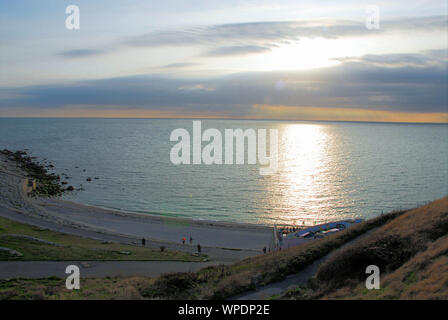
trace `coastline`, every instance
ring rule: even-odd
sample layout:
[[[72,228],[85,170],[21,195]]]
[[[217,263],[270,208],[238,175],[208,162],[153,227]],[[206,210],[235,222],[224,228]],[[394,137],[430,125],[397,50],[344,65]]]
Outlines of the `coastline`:
[[[135,237],[140,240],[143,236],[146,240],[152,241],[180,243],[183,237],[187,238],[186,245],[191,234],[195,244],[199,243],[203,246],[238,249],[253,250],[260,252],[264,246],[268,246],[273,233],[273,228],[257,225],[240,224],[227,222],[221,222],[157,216],[124,212],[81,204],[65,200],[37,198],[32,200],[34,204],[52,215],[88,228],[95,229],[101,232]]]
[[[418,208],[390,212],[365,221],[347,230],[301,245],[261,254],[259,245],[273,236],[272,229],[254,225],[198,221],[129,213],[83,205],[55,198],[27,196],[30,184],[26,182],[25,173],[16,168],[16,162],[0,158],[0,216],[41,228],[92,239],[101,240],[100,245],[118,243],[140,246],[141,234],[146,235],[147,247],[165,247],[173,252],[180,251],[195,253],[196,242],[182,244],[178,235],[193,235],[195,241],[201,241],[202,252],[208,258],[201,261],[164,261],[160,259],[119,261],[103,259],[92,259],[86,260],[64,259],[69,253],[53,261],[30,260],[14,261],[1,261],[0,278],[25,277],[20,284],[5,279],[7,288],[3,288],[3,294],[14,296],[20,294],[17,287],[24,286],[38,287],[51,277],[55,277],[55,283],[59,286],[66,263],[81,264],[82,271],[93,282],[113,278],[115,282],[126,283],[131,276],[138,281],[147,281],[143,288],[138,289],[136,297],[148,299],[223,299],[282,298],[286,297],[318,299],[328,297],[346,297],[347,288],[338,289],[340,285],[353,280],[353,276],[360,272],[364,275],[365,265],[381,259],[387,277],[398,277],[396,283],[403,283],[403,269],[413,265],[415,274],[425,277],[432,267],[427,270],[420,269],[421,255],[435,266],[438,262],[434,260],[442,252],[446,252],[447,243],[446,226],[447,210],[447,196]],[[353,294],[364,295],[364,280],[358,287],[351,287]],[[334,290],[327,291],[332,281],[339,283]],[[193,285],[183,286],[186,276]],[[433,293],[435,297],[442,297],[438,292],[437,286]],[[98,288],[92,288],[93,295],[97,298]],[[6,236],[14,235],[16,231],[7,231]],[[180,286],[169,287],[172,283],[180,283]],[[84,241],[79,238],[69,244]],[[312,279],[314,285],[310,285],[307,281]],[[446,271],[439,278],[446,278]],[[402,293],[393,293],[399,298]],[[409,250],[409,256],[402,257]],[[9,222],[5,222],[5,231]]]
[[[263,247],[269,247],[272,239],[273,229],[267,226],[243,223],[237,223],[190,219],[186,218],[162,217],[156,215],[132,213],[81,204],[53,197],[28,196],[26,188],[26,172],[4,154],[0,154],[0,206],[9,212],[0,211],[0,215],[12,219],[16,218],[25,223],[32,224],[45,221],[46,224],[56,231],[77,233],[78,235],[90,237],[95,236],[99,238],[107,236],[129,242],[133,244],[139,244],[141,239],[145,237],[148,246],[168,245],[179,250],[187,250],[193,253],[198,243],[207,251],[219,251],[212,255],[217,259],[223,255],[225,261],[234,261],[260,253]],[[181,244],[183,236],[187,239],[185,244]],[[193,239],[192,244],[189,243],[190,235]],[[235,257],[230,259],[229,254]]]
[[[46,198],[39,198],[38,201],[41,202],[40,206],[51,205],[54,201],[62,207],[76,206],[80,209],[104,211],[106,213],[126,217],[145,218],[163,221],[166,223],[179,224],[179,225],[188,224],[201,225],[213,227],[214,226],[219,227],[230,228],[253,229],[272,229],[273,227],[264,224],[260,224],[240,222],[234,222],[203,219],[196,219],[184,217],[163,216],[158,214],[134,212],[93,205],[70,200]]]

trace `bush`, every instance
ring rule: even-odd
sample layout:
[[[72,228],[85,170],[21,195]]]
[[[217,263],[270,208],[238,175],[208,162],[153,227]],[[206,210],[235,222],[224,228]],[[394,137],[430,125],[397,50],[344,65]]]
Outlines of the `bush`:
[[[186,294],[187,290],[190,289],[196,285],[198,280],[196,273],[188,272],[190,273],[170,273],[161,275],[153,284],[146,288],[142,290],[141,295],[147,298],[157,298],[155,297],[170,299],[185,299],[189,297]]]

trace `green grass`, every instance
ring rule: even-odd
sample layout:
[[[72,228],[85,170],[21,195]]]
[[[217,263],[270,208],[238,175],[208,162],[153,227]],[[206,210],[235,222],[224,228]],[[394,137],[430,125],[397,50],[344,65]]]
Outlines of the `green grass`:
[[[0,299],[225,299],[258,286],[268,284],[282,279],[288,275],[296,273],[317,259],[329,253],[370,230],[375,229],[374,233],[384,226],[390,225],[389,222],[402,221],[403,212],[394,212],[372,219],[368,220],[358,225],[318,241],[276,252],[272,252],[245,259],[232,265],[209,266],[193,273],[176,273],[164,274],[154,279],[142,277],[124,278],[84,279],[81,284],[81,290],[66,291],[63,279],[20,279],[5,281],[0,281]],[[318,299],[315,290],[307,285],[287,291],[285,295],[271,297],[275,299]],[[371,289],[368,293],[363,292],[359,295],[374,294],[376,299],[393,298],[399,297],[395,292],[384,295],[382,290],[373,293]],[[445,251],[439,251],[430,256],[437,265],[447,264],[444,255]],[[432,270],[428,270],[428,274],[437,274]],[[443,283],[440,278],[436,278],[437,283]],[[406,275],[415,270],[407,270]],[[54,238],[47,240],[58,242]],[[436,261],[435,257],[443,257]],[[355,241],[363,242],[363,239]]]
[[[315,278],[307,284],[313,299],[425,299],[448,299],[448,196],[421,207],[411,210],[390,221],[363,238],[342,250],[321,265]],[[373,264],[379,267],[381,274],[381,290],[365,290],[365,267]],[[301,298],[299,294],[286,296],[284,298]]]
[[[297,273],[317,259],[322,257],[358,236],[391,220],[403,214],[403,212],[393,212],[364,222],[329,237],[300,246],[294,247],[280,251],[272,252],[245,259],[232,265],[209,266],[194,273],[180,273],[165,274],[155,279],[153,283],[140,292],[144,298],[158,299],[225,299],[246,291],[254,289],[258,286],[264,285],[284,279],[288,275]]]
[[[191,261],[196,262],[203,261],[208,257],[204,255],[199,257],[186,252],[166,250],[163,252],[156,248],[146,248],[138,246],[104,242],[76,236],[69,235],[35,227],[30,225],[19,223],[0,217],[0,247],[5,247],[20,252],[23,256],[14,256],[0,250],[0,260],[25,261],[42,261],[47,260],[58,261],[77,260],[122,261],[126,260],[131,261],[157,260],[164,261]],[[55,243],[57,246],[19,237],[11,236],[13,235],[25,235]]]
[[[83,299],[142,299],[140,292],[142,287],[147,286],[154,281],[150,278],[145,278],[141,277],[129,278],[112,277],[102,278],[89,278],[81,279],[80,290],[68,290],[65,286],[65,280],[57,277],[51,277],[43,279],[22,279],[0,280],[0,300],[70,300],[74,299],[78,300]]]

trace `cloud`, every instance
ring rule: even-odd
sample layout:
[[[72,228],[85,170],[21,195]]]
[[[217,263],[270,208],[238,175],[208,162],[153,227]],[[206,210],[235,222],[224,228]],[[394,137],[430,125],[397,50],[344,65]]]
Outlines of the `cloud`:
[[[207,26],[201,26],[169,31],[157,31],[124,39],[123,42],[131,46],[155,47],[162,46],[171,46],[199,44],[205,45],[216,44],[237,44],[243,42],[250,45],[264,43],[268,45],[279,42],[295,41],[302,37],[315,37],[336,38],[348,36],[367,35],[381,32],[412,31],[445,30],[448,20],[447,16],[432,16],[430,17],[382,20],[380,29],[373,32],[365,27],[365,21],[331,20],[310,20],[279,22],[262,22],[227,24]]]
[[[422,17],[414,18],[416,17],[408,18],[389,19],[381,22],[381,29],[384,29],[386,31],[424,31],[445,30],[447,25],[448,17],[445,13],[445,15],[432,16]]]
[[[60,52],[59,55],[64,57],[71,58],[79,58],[92,56],[104,53],[105,52],[101,50],[89,49],[77,49],[73,50],[69,50]]]
[[[199,83],[197,84],[183,85],[178,88],[179,90],[188,91],[194,91],[198,90],[203,91],[215,91],[216,89],[215,87],[207,85],[201,84],[203,83]]]
[[[424,51],[420,53],[416,54],[397,54],[377,55],[371,54],[365,55],[361,57],[351,57],[335,58],[332,60],[348,63],[348,62],[370,64],[374,65],[394,67],[405,66],[426,66],[430,65],[434,66],[445,67],[448,60],[448,54],[447,50],[434,50]]]
[[[210,50],[207,52],[207,56],[232,56],[239,55],[254,54],[267,52],[271,50],[270,48],[261,46],[249,45],[245,45],[247,46],[234,46],[220,47]]]
[[[159,67],[162,69],[179,69],[184,68],[193,67],[201,65],[201,63],[197,63],[191,62],[190,63],[186,62],[187,63],[175,63],[166,65]]]
[[[209,54],[217,53],[217,55],[238,54],[238,50],[243,54],[258,52],[272,48],[284,43],[296,42],[301,38],[310,38],[319,37],[336,39],[343,37],[376,35],[380,33],[401,32],[416,32],[440,30],[445,31],[448,21],[447,15],[425,17],[382,20],[380,30],[367,30],[364,21],[334,20],[323,19],[319,20],[286,21],[276,22],[260,22],[225,24],[205,26],[198,26],[168,30],[155,31],[135,36],[130,36],[120,39],[113,44],[109,45],[101,50],[93,50],[88,48],[63,52],[62,55],[68,57],[80,57],[114,51],[124,47],[142,47],[146,48],[157,47],[190,46],[203,46],[209,48]]]
[[[110,108],[129,108],[145,110],[157,110],[181,112],[185,114],[198,112],[226,114],[230,116],[244,116],[252,112],[252,105],[276,105],[297,107],[333,108],[375,110],[399,112],[447,112],[448,101],[446,88],[448,84],[448,72],[446,67],[442,68],[433,61],[443,61],[444,57],[440,52],[424,52],[416,55],[398,55],[366,56],[352,62],[348,59],[337,66],[313,70],[286,72],[243,73],[203,79],[178,79],[156,76],[135,76],[97,80],[81,81],[65,85],[59,84],[40,86],[30,86],[8,90],[8,98],[0,97],[0,109],[18,107],[59,109],[65,106],[76,105],[85,105],[106,106]],[[408,63],[399,62],[400,57],[404,59]]]

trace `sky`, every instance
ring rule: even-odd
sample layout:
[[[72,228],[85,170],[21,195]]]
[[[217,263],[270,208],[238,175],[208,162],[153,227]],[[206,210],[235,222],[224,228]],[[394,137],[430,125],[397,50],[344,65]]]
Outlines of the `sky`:
[[[227,0],[167,0],[163,1],[73,0],[10,1],[0,0],[0,117],[113,117],[216,118],[411,122],[448,122],[448,6],[445,0],[334,1],[264,0],[257,1]],[[75,30],[66,29],[66,7],[73,4],[79,7],[80,28]],[[365,26],[373,17],[375,28]]]

